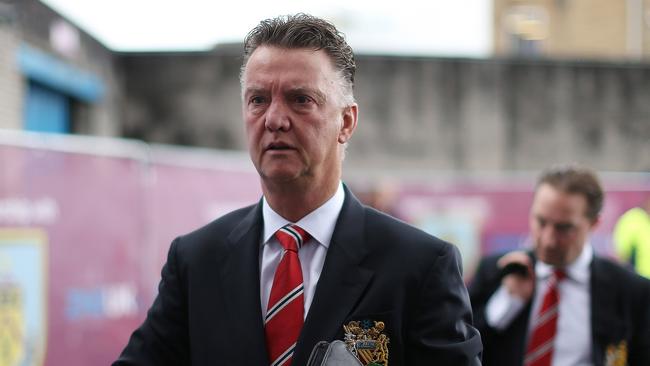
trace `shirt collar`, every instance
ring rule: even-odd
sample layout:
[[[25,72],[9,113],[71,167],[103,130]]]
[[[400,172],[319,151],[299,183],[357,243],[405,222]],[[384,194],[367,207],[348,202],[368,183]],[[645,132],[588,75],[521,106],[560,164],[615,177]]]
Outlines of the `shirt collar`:
[[[565,272],[568,278],[579,283],[585,284],[589,281],[590,275],[590,267],[593,256],[593,249],[589,242],[585,244],[581,253],[576,260],[565,268]],[[535,272],[538,279],[545,279],[550,276],[554,268],[550,265],[538,260],[535,266]]]
[[[339,181],[338,187],[334,195],[322,205],[295,223],[310,234],[314,239],[328,249],[338,217],[343,205],[345,196],[342,183]],[[263,244],[267,244],[276,231],[288,224],[293,223],[274,211],[263,197],[263,219],[264,223]]]

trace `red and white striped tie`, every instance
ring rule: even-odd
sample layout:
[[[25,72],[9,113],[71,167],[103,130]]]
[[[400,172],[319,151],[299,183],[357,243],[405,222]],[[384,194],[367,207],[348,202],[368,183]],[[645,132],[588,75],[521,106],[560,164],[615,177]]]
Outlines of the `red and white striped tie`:
[[[553,344],[557,329],[557,325],[559,304],[559,298],[558,283],[567,276],[565,272],[556,269],[553,274],[549,279],[549,285],[539,312],[533,323],[533,331],[531,332],[524,362],[524,366],[550,366],[553,354]]]
[[[298,226],[289,224],[277,231],[275,236],[284,249],[283,255],[275,273],[269,299],[265,323],[266,346],[272,366],[290,365],[298,337],[302,328],[304,319],[304,296],[302,272],[298,252],[303,243],[309,239],[309,234]]]

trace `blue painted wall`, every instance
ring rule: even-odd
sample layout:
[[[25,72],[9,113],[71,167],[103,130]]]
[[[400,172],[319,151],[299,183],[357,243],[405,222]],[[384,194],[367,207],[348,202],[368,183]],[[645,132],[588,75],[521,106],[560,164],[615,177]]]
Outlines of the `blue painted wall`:
[[[30,46],[24,44],[20,47],[17,57],[19,67],[23,75],[29,80],[24,107],[24,128],[31,131],[63,133],[71,133],[71,117],[70,108],[72,100],[88,103],[98,102],[104,94],[104,84],[96,75],[80,69],[60,59]]]

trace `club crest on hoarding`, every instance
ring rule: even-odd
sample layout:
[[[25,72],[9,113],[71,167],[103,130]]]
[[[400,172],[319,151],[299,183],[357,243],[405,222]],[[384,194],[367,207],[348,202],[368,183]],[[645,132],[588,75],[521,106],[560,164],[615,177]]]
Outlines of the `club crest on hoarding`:
[[[360,321],[350,321],[347,325],[343,325],[345,334],[344,340],[349,350],[366,366],[388,366],[388,357],[389,353],[388,348],[389,340],[388,336],[384,333],[385,327],[384,321],[362,320]]]
[[[11,230],[1,229],[0,234],[0,326],[0,365],[19,366],[41,366],[45,355],[47,323],[45,314],[46,304],[45,266],[46,260],[45,237],[40,231],[18,230]]]

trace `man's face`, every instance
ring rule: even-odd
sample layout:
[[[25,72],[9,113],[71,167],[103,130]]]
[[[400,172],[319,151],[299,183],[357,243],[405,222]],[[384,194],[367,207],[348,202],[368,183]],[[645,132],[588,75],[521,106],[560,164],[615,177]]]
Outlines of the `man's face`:
[[[306,49],[289,49],[267,46],[261,46],[254,51],[247,62],[243,76],[243,110],[250,156],[264,182],[285,182],[300,179],[307,183],[326,181],[340,172],[344,143],[349,139],[356,125],[356,105],[344,106],[340,77],[325,52]]]
[[[536,191],[530,215],[530,227],[536,255],[538,259],[552,266],[563,267],[572,263],[580,254],[589,234],[597,223],[586,217],[587,204],[586,199],[582,194],[573,194],[560,191],[548,184],[541,184]]]

